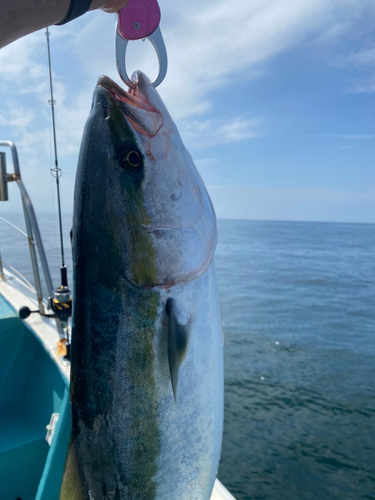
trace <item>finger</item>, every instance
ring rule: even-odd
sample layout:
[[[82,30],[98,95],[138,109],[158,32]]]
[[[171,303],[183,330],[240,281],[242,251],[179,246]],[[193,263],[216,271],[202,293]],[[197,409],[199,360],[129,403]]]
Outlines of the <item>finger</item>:
[[[117,12],[127,5],[128,5],[129,1],[130,0],[109,0],[103,5],[102,10],[108,13],[113,13]]]

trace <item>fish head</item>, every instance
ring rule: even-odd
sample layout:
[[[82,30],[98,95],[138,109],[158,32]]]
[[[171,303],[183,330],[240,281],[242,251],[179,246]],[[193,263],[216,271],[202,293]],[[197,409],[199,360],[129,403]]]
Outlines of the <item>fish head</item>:
[[[120,275],[136,286],[148,288],[157,287],[167,288],[199,277],[207,270],[212,260],[217,241],[216,218],[212,204],[201,177],[182,141],[176,126],[157,91],[143,73],[137,72],[132,76],[136,87],[127,92],[107,77],[101,77],[94,92],[92,109],[86,125],[77,174],[75,197],[75,212],[95,236],[97,247],[103,261],[109,262],[110,272]]]

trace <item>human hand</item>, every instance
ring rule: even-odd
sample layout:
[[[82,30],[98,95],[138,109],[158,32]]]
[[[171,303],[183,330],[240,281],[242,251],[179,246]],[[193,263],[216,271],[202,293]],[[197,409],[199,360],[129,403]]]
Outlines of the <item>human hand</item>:
[[[117,12],[127,5],[128,5],[129,1],[130,0],[106,0],[103,4],[103,0],[93,0],[89,10],[101,9],[106,12],[109,13],[113,13]]]
[[[0,0],[1,5],[0,28],[0,48],[8,44],[21,37],[51,25],[58,24],[63,20],[68,11],[71,0],[56,0],[52,1],[44,0]],[[120,10],[128,4],[130,0],[92,0],[89,10],[101,9],[106,12],[110,13],[114,13]]]

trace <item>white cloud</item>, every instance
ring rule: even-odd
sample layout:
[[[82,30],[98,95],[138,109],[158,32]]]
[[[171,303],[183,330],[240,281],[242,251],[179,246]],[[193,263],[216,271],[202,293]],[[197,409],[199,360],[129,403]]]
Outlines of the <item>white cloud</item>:
[[[254,138],[258,135],[256,131],[261,119],[247,119],[240,117],[236,117],[228,121],[223,122],[216,119],[200,120],[182,120],[181,123],[180,131],[188,147],[202,148],[218,144],[226,144],[235,143],[240,141]]]
[[[366,79],[362,79],[361,81],[357,81],[353,82],[352,83],[347,85],[346,90],[345,88],[346,93],[359,94],[371,94],[375,93],[375,75],[371,76]]]
[[[339,67],[349,68],[353,68],[365,75],[346,84],[344,91],[347,93],[360,94],[370,94],[375,93],[375,48],[372,46],[339,58],[338,59],[335,65]]]
[[[256,2],[245,0],[233,0],[229,3],[223,0],[207,0],[203,5],[201,0],[179,1],[165,0],[161,2],[162,16],[161,26],[168,52],[169,66],[167,76],[159,90],[173,117],[178,120],[206,112],[210,107],[210,95],[214,90],[227,86],[228,94],[236,90],[236,83],[245,79],[257,78],[265,73],[261,65],[276,55],[300,44],[311,37],[333,36],[332,29],[336,25],[335,36],[343,36],[354,21],[351,16],[367,6],[367,1],[356,2],[352,0],[311,0],[307,2],[296,2],[292,0],[264,0]],[[100,74],[106,73],[120,83],[115,65],[114,48],[114,18],[94,12],[88,20],[67,37],[67,42],[77,55],[92,86]],[[128,45],[127,69],[130,74],[133,69],[141,69],[152,77],[157,71],[157,58],[150,43],[133,42]]]
[[[43,32],[38,32],[15,42],[0,51],[0,109],[0,139],[10,140],[16,144],[19,156],[22,176],[33,201],[39,210],[51,211],[55,187],[51,184],[50,168],[53,164],[53,152],[51,122],[51,110],[48,100],[50,99],[45,36]],[[54,81],[54,98],[57,103],[56,107],[58,150],[60,165],[65,157],[77,153],[82,133],[82,127],[87,116],[88,105],[85,107],[80,95],[74,92],[63,83],[59,74],[53,73]],[[71,207],[73,180],[68,171],[64,173],[61,184],[66,187],[67,203],[65,207]],[[18,211],[20,207],[20,200],[17,190],[11,190],[12,195],[9,202],[1,206],[2,210]],[[9,154],[8,170],[13,171]],[[76,167],[73,159],[72,166]]]
[[[339,3],[344,10],[351,2],[328,2],[317,0],[306,2],[295,2],[291,0],[267,0],[260,2],[250,2],[246,0],[237,0],[229,3],[222,1],[206,1],[203,7],[201,2],[194,1],[179,6],[182,11],[175,22],[170,22],[164,30],[170,61],[170,69],[162,93],[176,111],[176,118],[192,116],[192,104],[207,98],[214,89],[227,86],[228,92],[236,90],[236,81],[242,79],[245,71],[247,78],[256,78],[259,74],[259,65],[280,53],[302,42],[307,36],[324,32],[330,28],[335,9]],[[181,101],[181,89],[184,89],[183,103]]]
[[[251,115],[252,109],[244,109],[224,119],[220,108],[212,110],[212,93],[225,89],[222,97],[230,102],[238,84],[265,74],[265,63],[282,52],[320,38],[321,43],[349,32],[358,11],[365,8],[374,9],[373,3],[366,0],[310,0],[306,2],[291,0],[233,0],[229,2],[222,0],[189,0],[161,0],[162,18],[162,29],[169,57],[169,68],[165,82],[158,88],[173,118],[179,122],[183,138],[201,148],[221,143],[233,143],[251,139],[259,134],[260,119]],[[48,172],[51,156],[50,108],[47,103],[49,92],[45,37],[43,32],[37,32],[0,50],[0,130],[2,138],[14,140],[18,144],[24,176],[34,189],[38,199],[42,200],[51,180],[40,180],[40,174]],[[68,25],[51,29],[53,39],[58,46],[61,61],[52,53],[59,158],[74,169],[83,127],[88,114],[93,89],[99,75],[105,73],[121,84],[115,64],[114,41],[115,17],[99,12],[92,12]],[[129,43],[128,70],[138,68],[153,76],[157,70],[156,56],[150,43]],[[71,199],[73,175],[69,170],[63,177]],[[356,57],[364,65],[373,56],[369,53]]]
[[[345,12],[355,12],[367,5],[366,1],[345,0],[297,2],[293,0],[264,0],[256,2],[245,0],[233,0],[229,3],[222,0],[208,0],[202,5],[202,1],[179,2],[164,0],[161,4],[163,16],[161,25],[167,48],[169,60],[169,68],[166,80],[159,89],[175,120],[206,114],[211,107],[210,94],[216,89],[227,86],[229,95],[236,87],[236,80],[256,78],[262,73],[260,65],[279,53],[295,46],[311,35],[322,36],[331,32],[334,26],[340,25],[340,34],[344,33],[351,21]],[[52,29],[52,39],[64,44],[67,58],[79,60],[79,79],[85,83],[78,93],[72,82],[68,88],[62,84],[58,75],[54,74],[54,88],[62,119],[69,121],[78,102],[82,103],[82,95],[86,96],[82,109],[87,109],[93,88],[99,75],[105,73],[120,83],[115,64],[114,43],[115,17],[99,12],[93,12],[66,26]],[[45,53],[45,38],[40,32],[17,41],[0,51],[0,85],[12,86],[19,94],[32,93],[45,101],[48,91],[46,57],[43,64],[36,54]],[[129,43],[128,69],[141,68],[152,76],[157,70],[156,56],[150,43]],[[236,122],[234,118],[227,132],[228,140],[244,140],[253,137],[244,118]],[[83,122],[73,128],[61,125],[60,140],[77,148],[79,137],[73,138],[82,131]],[[65,99],[68,94],[75,104],[66,109]],[[75,122],[85,119],[78,109]],[[337,21],[337,12],[341,13],[340,22]],[[371,57],[362,55],[362,60]],[[225,130],[217,132],[225,135]]]
[[[335,138],[339,139],[358,140],[364,140],[371,139],[375,138],[375,135],[369,134],[313,134],[315,135],[310,135],[310,137],[320,137]]]
[[[370,48],[372,49],[366,49],[353,54],[349,55],[347,59],[349,62],[358,66],[362,66],[366,67],[369,66],[374,67],[375,63],[375,48]]]
[[[34,118],[35,114],[33,110],[27,109],[20,105],[17,101],[9,100],[6,104],[6,109],[0,116],[0,125],[5,125],[9,127],[13,127],[17,129],[25,130],[30,124]]]
[[[0,50],[0,77],[3,88],[5,87],[7,92],[27,93],[44,94],[48,91],[47,68],[45,64],[40,63],[38,55],[42,49],[44,40],[41,36],[40,31],[18,40]]]
[[[257,135],[253,130],[254,127],[259,124],[259,119],[248,119],[236,118],[230,122],[223,125],[217,130],[217,135],[221,138],[220,142],[226,144],[256,137]]]

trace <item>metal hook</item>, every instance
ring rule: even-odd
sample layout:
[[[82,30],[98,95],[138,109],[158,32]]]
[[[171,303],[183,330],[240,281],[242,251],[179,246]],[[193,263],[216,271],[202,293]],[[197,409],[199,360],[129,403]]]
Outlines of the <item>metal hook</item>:
[[[159,25],[154,32],[147,37],[152,44],[158,57],[159,67],[159,72],[152,84],[156,87],[163,81],[166,75],[168,62],[167,61],[167,52]],[[128,87],[135,88],[135,84],[131,80],[128,75],[126,69],[126,51],[129,40],[122,36],[117,25],[116,32],[116,59],[117,67],[120,77]]]
[[[119,11],[117,16],[116,33],[116,56],[117,66],[121,79],[131,88],[135,88],[135,84],[131,80],[128,75],[126,69],[126,51],[129,40],[136,40],[148,38],[152,44],[157,54],[159,63],[159,73],[156,79],[152,83],[155,87],[163,81],[167,71],[167,55],[165,46],[159,25],[161,16],[160,9],[157,0],[129,0],[129,4]]]

